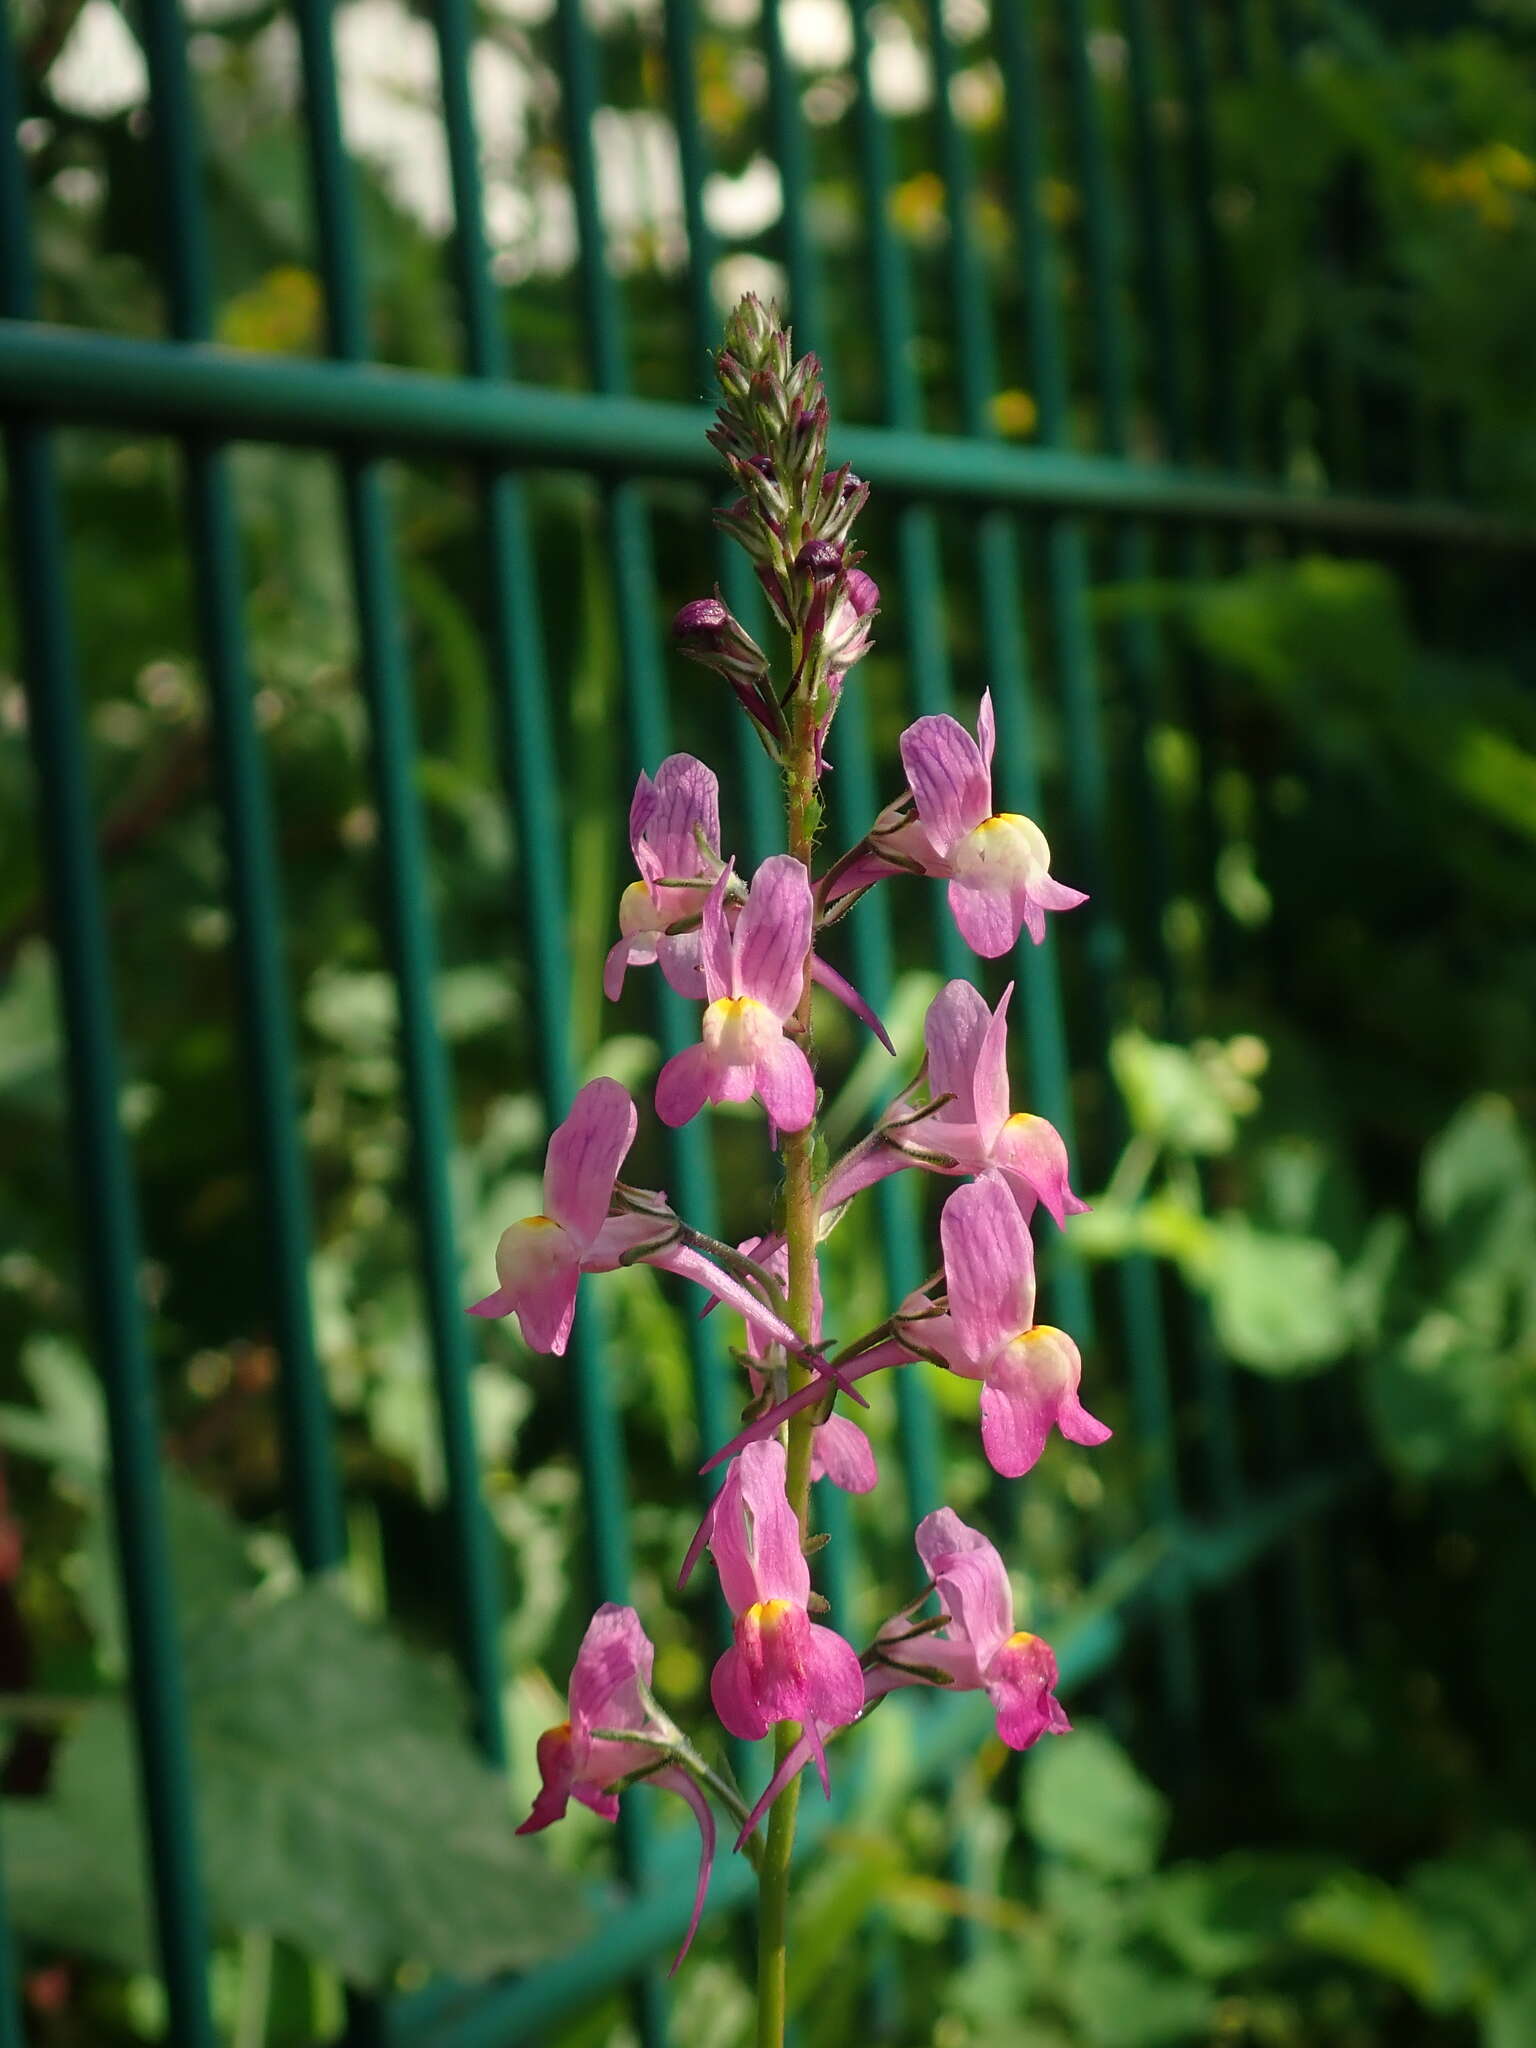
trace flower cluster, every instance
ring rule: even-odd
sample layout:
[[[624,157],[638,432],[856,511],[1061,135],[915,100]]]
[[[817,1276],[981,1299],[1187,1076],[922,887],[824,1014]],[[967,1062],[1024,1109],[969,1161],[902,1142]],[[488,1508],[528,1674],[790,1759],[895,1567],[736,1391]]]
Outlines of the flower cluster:
[[[1032,819],[993,807],[994,718],[984,697],[974,736],[949,715],[922,716],[900,738],[906,786],[857,843],[817,872],[813,854],[828,737],[849,670],[868,652],[880,595],[852,542],[868,486],[827,460],[828,413],[815,358],[792,359],[788,336],[769,311],[747,299],[733,317],[716,367],[724,397],[712,435],[740,494],[719,522],[746,549],[790,652],[782,675],[717,593],[685,605],[674,625],[679,648],[728,682],[785,779],[789,847],[744,876],[722,837],[719,783],[704,762],[678,753],[638,780],[628,826],[637,877],[623,892],[604,988],[617,999],[630,969],[653,967],[699,1010],[698,1039],[664,1064],[654,1090],[659,1119],[682,1126],[711,1104],[759,1102],[785,1175],[780,1228],[734,1246],[692,1229],[658,1192],[619,1179],[638,1126],[635,1102],[616,1081],[589,1081],[548,1143],[542,1213],[510,1225],[495,1250],[497,1285],[471,1312],[516,1318],[528,1346],[558,1353],[567,1345],[581,1275],[640,1260],[693,1281],[746,1320],[744,1427],[703,1468],[726,1470],[682,1567],[683,1582],[707,1550],[732,1617],[732,1641],[714,1667],[710,1693],[720,1724],[743,1741],[780,1731],[769,1787],[749,1812],[650,1694],[652,1647],[632,1608],[603,1606],[589,1626],[570,1682],[569,1717],[539,1743],[540,1792],[525,1827],[545,1828],[576,1798],[611,1820],[624,1786],[647,1781],[689,1800],[704,1844],[690,1941],[714,1854],[713,1800],[727,1805],[746,1849],[765,1813],[774,1827],[806,1762],[829,1784],[826,1743],[897,1689],[940,1686],[986,1694],[1002,1741],[1017,1750],[1070,1726],[1054,1694],[1056,1661],[1044,1640],[1015,1626],[1009,1573],[994,1546],[947,1507],[926,1516],[915,1531],[925,1590],[861,1651],[823,1621],[808,1562],[807,1487],[813,1476],[865,1493],[879,1476],[867,1437],[835,1404],[880,1371],[926,1364],[978,1383],[981,1444],[997,1473],[1017,1479],[1041,1458],[1052,1429],[1079,1446],[1110,1434],[1080,1403],[1081,1356],[1067,1333],[1038,1321],[1031,1226],[1038,1208],[1059,1228],[1078,1210],[1062,1136],[1044,1119],[1012,1107],[1007,1040],[1011,985],[993,1009],[968,981],[950,981],[928,1008],[923,1063],[870,1133],[817,1176],[812,1162],[818,1095],[809,992],[818,983],[891,1045],[869,1004],[820,954],[821,935],[873,887],[915,876],[943,878],[959,934],[980,957],[995,958],[1085,898],[1052,878],[1047,840]],[[827,1356],[816,1247],[848,1205],[885,1175],[921,1171],[955,1182],[939,1217],[942,1268],[879,1326]]]

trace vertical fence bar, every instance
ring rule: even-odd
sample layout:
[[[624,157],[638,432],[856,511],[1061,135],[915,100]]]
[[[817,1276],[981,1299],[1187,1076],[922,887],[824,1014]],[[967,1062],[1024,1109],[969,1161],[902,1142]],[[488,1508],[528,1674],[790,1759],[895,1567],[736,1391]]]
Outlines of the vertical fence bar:
[[[6,429],[14,575],[31,747],[38,781],[43,864],[62,1003],[84,1287],[106,1405],[114,1540],[129,1642],[129,1678],[157,1945],[172,2032],[188,2048],[214,2048],[207,1979],[208,1940],[170,1555],[159,1476],[156,1380],[143,1322],[137,1204],[129,1152],[119,1115],[119,1062],[106,916],[93,821],[83,712],[67,593],[63,512],[50,434],[34,423],[11,421]],[[0,33],[0,314],[15,319],[35,318],[36,301],[26,180],[18,135],[21,105],[9,30]]]
[[[436,952],[425,841],[416,776],[418,748],[394,573],[394,545],[382,467],[376,458],[349,455],[340,459],[364,690],[371,720],[390,943],[400,1007],[400,1034],[412,1145],[412,1175],[456,1572],[456,1616],[459,1653],[475,1705],[476,1735],[489,1759],[504,1757],[496,1635],[500,1608],[497,1561],[482,1499],[469,1389],[470,1353],[462,1305],[448,1171],[453,1134],[449,1071],[433,1013]],[[340,125],[330,0],[296,0],[312,192],[332,356],[353,363],[367,360],[368,336],[359,226]]]
[[[597,390],[616,393],[628,388],[628,366],[621,303],[607,264],[593,126],[600,96],[597,54],[580,0],[559,0],[557,15],[567,144],[576,203],[579,271],[590,371]],[[632,749],[642,759],[659,760],[666,723],[655,660],[656,584],[648,511],[635,481],[626,479],[604,487],[604,512],[613,561],[613,585]],[[714,1222],[713,1162],[704,1130],[693,1126],[669,1135],[669,1165],[683,1212],[706,1229]],[[692,1378],[702,1434],[714,1445],[727,1434],[720,1391],[718,1317],[702,1324],[690,1311],[687,1337]],[[694,1034],[682,1002],[656,971],[655,998],[664,1055],[680,1049]],[[638,2018],[645,2041],[660,2047],[668,2032],[666,1988],[653,1971],[640,1981]],[[634,1872],[643,1873],[651,1854],[647,1834],[634,1834],[628,1847]],[[718,1599],[713,1610],[717,1629],[721,1621]]]
[[[1241,436],[1235,382],[1231,374],[1234,358],[1230,288],[1214,209],[1215,167],[1210,138],[1209,105],[1211,84],[1205,22],[1199,0],[1174,0],[1173,15],[1185,109],[1187,196],[1194,236],[1197,284],[1204,344],[1202,404],[1209,450],[1217,461],[1229,469],[1237,466]]]
[[[1086,533],[1079,518],[1053,513],[1044,522],[1049,592],[1066,727],[1068,787],[1084,875],[1096,905],[1086,947],[1094,1008],[1092,1042],[1101,1062],[1108,1053],[1114,992],[1123,968],[1124,946],[1107,886],[1107,791],[1098,721],[1098,680],[1089,612],[1089,565]],[[1030,305],[1030,331],[1042,444],[1060,447],[1068,443],[1068,382],[1056,304],[1054,255],[1038,197],[1045,166],[1036,18],[1033,13],[1009,8],[999,16],[999,54],[1012,110],[1010,168]],[[1155,1272],[1142,1257],[1120,1262],[1117,1282],[1138,1432],[1152,1455],[1144,1467],[1149,1503],[1164,1526],[1176,1526],[1182,1513],[1166,1352]],[[1194,1632],[1187,1602],[1177,1596],[1166,1603],[1159,1645],[1165,1690],[1176,1721],[1187,1728],[1197,1711],[1198,1685]],[[1065,25],[1070,40],[1084,25],[1069,16]]]
[[[1086,198],[1086,226],[1090,252],[1090,302],[1099,343],[1099,377],[1104,390],[1103,415],[1106,452],[1120,457],[1126,453],[1130,403],[1129,355],[1118,293],[1117,226],[1108,151],[1088,54],[1088,26],[1083,0],[1067,0],[1069,86]],[[1132,776],[1152,880],[1154,912],[1169,900],[1172,890],[1159,809],[1150,782],[1146,753],[1157,656],[1152,623],[1143,612],[1127,619],[1121,633],[1121,653],[1136,713]],[[1245,1501],[1230,1377],[1202,1317],[1196,1349],[1199,1391],[1204,1411],[1216,1502],[1222,1513],[1237,1514]],[[1137,522],[1120,520],[1114,532],[1115,573],[1124,583],[1138,583],[1151,572],[1146,530]],[[1176,994],[1166,950],[1159,944],[1154,951],[1166,1014],[1176,1012]],[[1140,1261],[1148,1288],[1157,1287],[1156,1266]]]
[[[577,1087],[567,961],[567,896],[558,772],[549,716],[549,686],[530,513],[523,480],[502,470],[485,469],[479,477],[486,534],[488,598],[503,783],[515,818],[534,973],[534,1003],[544,1087],[554,1115],[562,1115]],[[465,0],[439,0],[437,15],[441,80],[455,213],[454,255],[469,374],[495,382],[511,368],[507,340],[491,282],[485,235],[476,127],[470,94],[471,24]],[[574,1379],[595,1589],[601,1599],[624,1601],[630,1588],[626,1468],[620,1431],[603,1384],[603,1317],[596,1292],[589,1291],[578,1308],[568,1354]]]
[[[270,793],[252,712],[252,691],[242,614],[244,577],[227,454],[217,443],[189,439],[183,446],[188,526],[194,561],[198,629],[215,733],[240,976],[243,1049],[249,1080],[253,1142],[260,1161],[280,1368],[279,1389],[287,1480],[296,1545],[305,1568],[322,1571],[338,1561],[345,1550],[345,1521],[324,1382],[315,1348],[308,1270],[313,1231],[309,1184],[301,1141],[300,1094],[281,941],[284,919]],[[144,0],[142,16],[166,242],[170,326],[177,341],[208,341],[213,331],[213,302],[206,215],[200,196],[201,150],[187,69],[183,31],[175,0]]]

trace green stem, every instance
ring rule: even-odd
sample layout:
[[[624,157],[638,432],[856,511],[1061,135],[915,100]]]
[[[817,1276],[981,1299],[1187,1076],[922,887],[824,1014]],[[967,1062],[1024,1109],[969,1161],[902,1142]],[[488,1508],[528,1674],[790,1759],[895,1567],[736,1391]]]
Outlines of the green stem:
[[[759,1876],[757,2048],[783,2048],[787,2009],[787,1925],[790,1871],[798,1806],[799,1778],[786,1785],[771,1809]],[[785,1197],[784,1218],[788,1260],[789,1321],[803,1338],[811,1335],[817,1256],[814,1174],[817,1123],[814,1117],[804,1131],[784,1137]],[[785,770],[789,850],[810,872],[817,813],[812,708],[802,700],[795,705],[795,724]],[[802,1542],[809,1534],[809,1499],[813,1412],[807,1409],[790,1420],[787,1430],[787,1494],[799,1520]],[[808,961],[795,1022],[801,1042],[815,1066],[811,1032],[811,984]],[[796,1723],[780,1723],[776,1730],[775,1769],[784,1761],[802,1732]],[[788,1373],[792,1390],[804,1386],[809,1370],[791,1359]],[[797,634],[793,652],[797,665],[800,654]]]

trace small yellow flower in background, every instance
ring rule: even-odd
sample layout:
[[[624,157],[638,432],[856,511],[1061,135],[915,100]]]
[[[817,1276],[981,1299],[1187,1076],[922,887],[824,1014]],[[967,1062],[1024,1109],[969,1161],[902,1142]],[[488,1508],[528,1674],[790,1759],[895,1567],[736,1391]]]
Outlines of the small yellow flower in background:
[[[933,171],[922,171],[893,187],[890,198],[891,219],[902,232],[917,240],[929,240],[942,231],[945,223],[946,189],[944,180]]]
[[[991,402],[992,422],[997,431],[1006,438],[1026,438],[1034,432],[1038,423],[1038,407],[1031,394],[1022,389],[1012,388],[995,393]]]
[[[1444,204],[1466,204],[1476,209],[1483,225],[1503,231],[1515,222],[1515,195],[1536,192],[1536,161],[1510,143],[1495,140],[1451,162],[1430,160],[1421,167],[1419,177],[1421,188],[1431,200]]]
[[[225,309],[218,327],[218,338],[228,346],[271,354],[303,354],[315,351],[321,332],[322,299],[319,281],[310,270],[287,264],[267,272],[258,283],[234,298]]]

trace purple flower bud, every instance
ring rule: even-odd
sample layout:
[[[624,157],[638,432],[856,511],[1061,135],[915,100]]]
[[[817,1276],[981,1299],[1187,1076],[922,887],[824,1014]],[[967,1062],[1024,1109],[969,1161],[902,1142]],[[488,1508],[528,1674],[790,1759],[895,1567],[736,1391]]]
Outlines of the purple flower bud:
[[[817,583],[826,583],[835,579],[842,567],[843,551],[837,544],[825,539],[818,538],[805,542],[795,560],[796,571]]]
[[[848,601],[857,615],[863,617],[871,613],[879,603],[879,590],[872,577],[862,570],[854,569],[847,574],[846,593]]]
[[[746,458],[747,465],[755,469],[766,478],[772,482],[775,478],[776,472],[771,458],[766,455],[759,454]]]
[[[863,480],[850,470],[845,473],[842,485],[841,495],[844,502],[864,488]]]
[[[691,600],[678,611],[672,625],[673,638],[717,644],[731,617],[728,607],[717,596]]]

